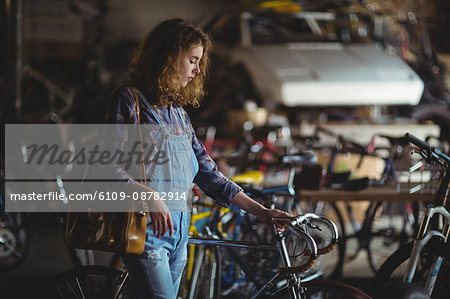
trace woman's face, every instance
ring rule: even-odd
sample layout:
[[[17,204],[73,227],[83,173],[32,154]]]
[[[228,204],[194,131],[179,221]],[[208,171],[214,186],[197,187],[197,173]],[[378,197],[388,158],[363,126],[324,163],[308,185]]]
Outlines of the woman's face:
[[[188,82],[190,82],[196,75],[200,73],[200,69],[199,64],[203,54],[203,46],[199,45],[198,46],[194,46],[186,50],[181,54],[179,62],[180,64],[179,68],[180,72],[180,77],[181,81],[180,83],[182,89],[187,86]]]

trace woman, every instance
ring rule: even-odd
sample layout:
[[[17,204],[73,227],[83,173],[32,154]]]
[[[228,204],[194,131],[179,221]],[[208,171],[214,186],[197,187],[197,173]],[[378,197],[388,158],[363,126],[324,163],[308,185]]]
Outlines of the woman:
[[[108,121],[117,124],[135,124],[139,123],[160,126],[158,137],[152,136],[161,151],[166,151],[167,157],[172,157],[176,164],[172,162],[154,166],[146,165],[145,173],[151,181],[146,185],[132,181],[132,190],[141,191],[157,191],[161,194],[186,194],[191,187],[193,181],[211,197],[223,206],[235,205],[256,216],[264,223],[272,224],[272,217],[290,217],[288,213],[278,210],[267,209],[244,194],[240,188],[221,174],[201,143],[196,137],[188,116],[182,107],[186,105],[198,106],[198,99],[203,96],[203,89],[211,46],[209,38],[200,28],[186,23],[180,19],[172,19],[159,24],[142,41],[130,65],[129,74],[129,85],[116,90],[111,97]],[[133,285],[140,298],[176,298],[177,293],[186,259],[189,221],[191,217],[184,200],[172,201],[154,201],[157,207],[150,207],[150,219],[146,237],[145,249],[143,255],[130,255],[123,257],[130,273]],[[165,137],[159,141],[160,134]],[[280,229],[282,224],[275,223]]]

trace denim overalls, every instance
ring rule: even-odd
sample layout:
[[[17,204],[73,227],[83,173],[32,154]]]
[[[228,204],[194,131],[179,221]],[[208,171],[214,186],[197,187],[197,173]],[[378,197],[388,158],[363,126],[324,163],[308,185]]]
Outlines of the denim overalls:
[[[149,220],[146,235],[145,249],[142,256],[132,255],[124,255],[124,260],[130,274],[134,289],[139,298],[176,299],[182,273],[187,260],[187,250],[188,232],[190,221],[190,213],[188,209],[186,200],[166,200],[165,202],[170,210],[174,228],[172,237],[167,233],[158,240],[153,232],[153,228]],[[149,179],[148,187],[159,192],[172,192],[172,195],[183,193],[187,196],[192,186],[192,182],[199,168],[197,160],[192,148],[191,138],[192,134],[185,123],[179,127],[168,125],[164,122],[144,98],[143,102],[148,106],[150,111],[157,121],[161,129],[161,150],[166,152],[169,159],[168,163],[157,165],[149,171],[150,166],[146,171]],[[177,107],[177,111],[182,121],[181,109]]]

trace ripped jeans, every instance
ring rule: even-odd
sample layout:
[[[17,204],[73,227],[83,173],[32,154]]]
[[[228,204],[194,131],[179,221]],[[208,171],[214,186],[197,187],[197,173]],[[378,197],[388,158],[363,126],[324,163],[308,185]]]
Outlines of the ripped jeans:
[[[139,299],[173,299],[177,298],[177,294],[181,279],[181,276],[187,260],[187,250],[188,232],[190,221],[190,212],[171,212],[171,215],[174,227],[174,232],[171,238],[168,231],[160,240],[155,237],[151,224],[147,227],[145,249],[143,255],[124,255],[124,261],[130,274],[132,284],[136,294]]]

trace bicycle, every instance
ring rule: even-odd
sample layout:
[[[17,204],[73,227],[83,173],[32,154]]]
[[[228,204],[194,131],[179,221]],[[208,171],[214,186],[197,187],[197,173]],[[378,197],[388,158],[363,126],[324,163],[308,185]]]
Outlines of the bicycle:
[[[332,219],[338,219],[343,222],[344,216],[350,221],[348,225],[343,224],[341,228],[342,232],[342,241],[345,245],[345,256],[341,255],[343,259],[339,263],[342,268],[337,268],[335,274],[338,278],[342,273],[344,262],[354,260],[362,250],[366,252],[369,265],[374,274],[385,259],[401,245],[412,239],[414,230],[416,217],[410,208],[401,203],[395,206],[388,202],[370,202],[365,210],[363,222],[358,221],[351,204],[347,202],[342,203],[343,210],[334,202],[319,202],[311,203],[303,209],[318,214],[331,214]],[[368,156],[381,157],[373,154],[374,150],[368,151],[369,146],[365,147],[343,136],[319,127],[316,131],[316,138],[313,146],[317,149],[318,132],[336,138],[336,144],[331,148],[331,152],[327,166],[327,174],[325,180],[325,185],[332,189],[355,190],[366,189],[369,185],[384,186],[395,181],[395,161],[399,148],[404,151],[405,142],[402,138],[398,138],[385,135],[377,135],[387,139],[391,144],[390,149],[396,149],[390,151],[387,157],[384,157],[384,169],[379,179],[364,178],[349,180],[353,170],[342,172],[335,172],[334,168],[338,153],[357,154],[356,170],[362,165],[364,158]],[[402,217],[402,221],[398,221],[398,217]]]
[[[352,233],[346,235],[346,241],[356,240],[356,245],[352,246],[347,246],[348,249],[355,248],[354,252],[349,252],[348,256],[350,260],[355,259],[360,250],[366,250],[369,264],[374,274],[390,254],[398,248],[412,239],[415,231],[417,230],[417,217],[419,208],[408,202],[397,202],[383,201],[381,202],[371,202],[367,208],[363,222],[359,226],[353,213],[350,203],[345,203],[346,212],[351,221]],[[384,163],[384,167],[380,179],[371,182],[374,186],[390,186],[400,192],[400,183],[397,178],[399,170],[399,161],[409,145],[407,141],[402,137],[396,137],[380,134],[375,135],[385,139],[390,143],[387,148],[375,147],[373,152],[388,149],[388,155],[383,157]],[[403,161],[404,166],[411,161]]]
[[[285,221],[290,229],[283,232],[274,231],[275,244],[264,244],[252,242],[216,240],[212,239],[190,239],[189,244],[235,248],[242,248],[262,250],[270,250],[276,252],[280,257],[282,264],[271,279],[259,282],[260,288],[253,293],[252,298],[287,298],[287,296],[294,298],[329,298],[335,296],[349,298],[372,298],[358,289],[342,283],[330,281],[320,280],[303,283],[299,274],[312,267],[318,255],[323,250],[327,250],[336,245],[331,243],[328,248],[318,248],[314,240],[304,229],[309,217],[320,217],[316,215],[306,214],[287,219],[273,219],[279,221]],[[91,294],[96,294],[96,298],[135,298],[131,286],[128,273],[100,266],[85,266],[70,270],[62,275],[56,282],[46,289],[41,298],[78,298],[89,298]],[[285,243],[285,236],[286,232],[295,232],[305,244],[303,253],[308,256],[307,261],[299,265],[293,265]],[[324,222],[334,227],[335,236],[337,241],[337,230],[332,222],[322,217]]]
[[[289,226],[296,225],[295,229],[281,233],[277,231],[274,236],[275,244],[267,243],[243,241],[215,240],[203,240],[193,239],[189,242],[211,246],[217,246],[224,247],[235,259],[240,268],[254,285],[246,286],[247,293],[242,295],[246,298],[266,298],[270,297],[279,298],[286,298],[290,295],[293,298],[314,298],[313,292],[323,292],[325,287],[330,287],[333,283],[310,280],[316,276],[308,275],[306,277],[301,275],[313,266],[319,254],[324,254],[330,251],[336,246],[337,238],[337,229],[335,225],[326,218],[312,214],[302,214],[288,220],[284,219],[275,219],[279,221],[290,221]],[[251,250],[254,254],[256,249],[263,251],[268,251],[273,252],[280,262],[281,266],[274,271],[263,273],[257,272],[254,267],[249,267],[250,262],[237,252],[237,249]],[[333,234],[332,241],[325,246],[319,248],[310,234],[310,230],[318,228],[311,225],[312,220],[320,219],[327,222],[332,228]],[[290,234],[301,234],[307,244],[300,242],[294,246],[288,246],[287,239]],[[299,286],[294,286],[295,282],[304,284],[308,279],[307,286],[308,292],[307,297],[300,297]],[[306,258],[301,260],[299,265],[295,266],[295,261],[300,255]],[[342,293],[341,285],[335,282],[340,290]],[[228,293],[233,295],[234,297],[239,295],[239,293]],[[275,274],[271,278],[266,275],[271,273]],[[320,299],[322,294],[315,293]],[[350,292],[347,288],[344,292]],[[223,291],[221,295],[227,295]]]
[[[450,202],[448,199],[448,188],[450,180],[449,174],[450,158],[439,150],[411,134],[407,133],[405,138],[419,148],[418,152],[425,160],[429,164],[440,165],[445,171],[438,190],[432,204],[427,206],[424,212],[420,227],[415,240],[401,247],[388,258],[376,274],[375,279],[375,287],[372,292],[376,295],[384,287],[390,283],[398,282],[400,280],[407,283],[413,283],[418,284],[424,287],[432,298],[444,298],[448,293],[448,280],[450,273],[450,246],[448,242],[450,217]]]
[[[20,266],[27,256],[30,246],[31,225],[30,224],[29,214],[22,212],[13,212],[15,213],[5,212],[5,196],[7,196],[8,192],[5,187],[4,180],[4,174],[3,165],[0,168],[0,178],[2,182],[0,186],[0,272],[14,269]]]

